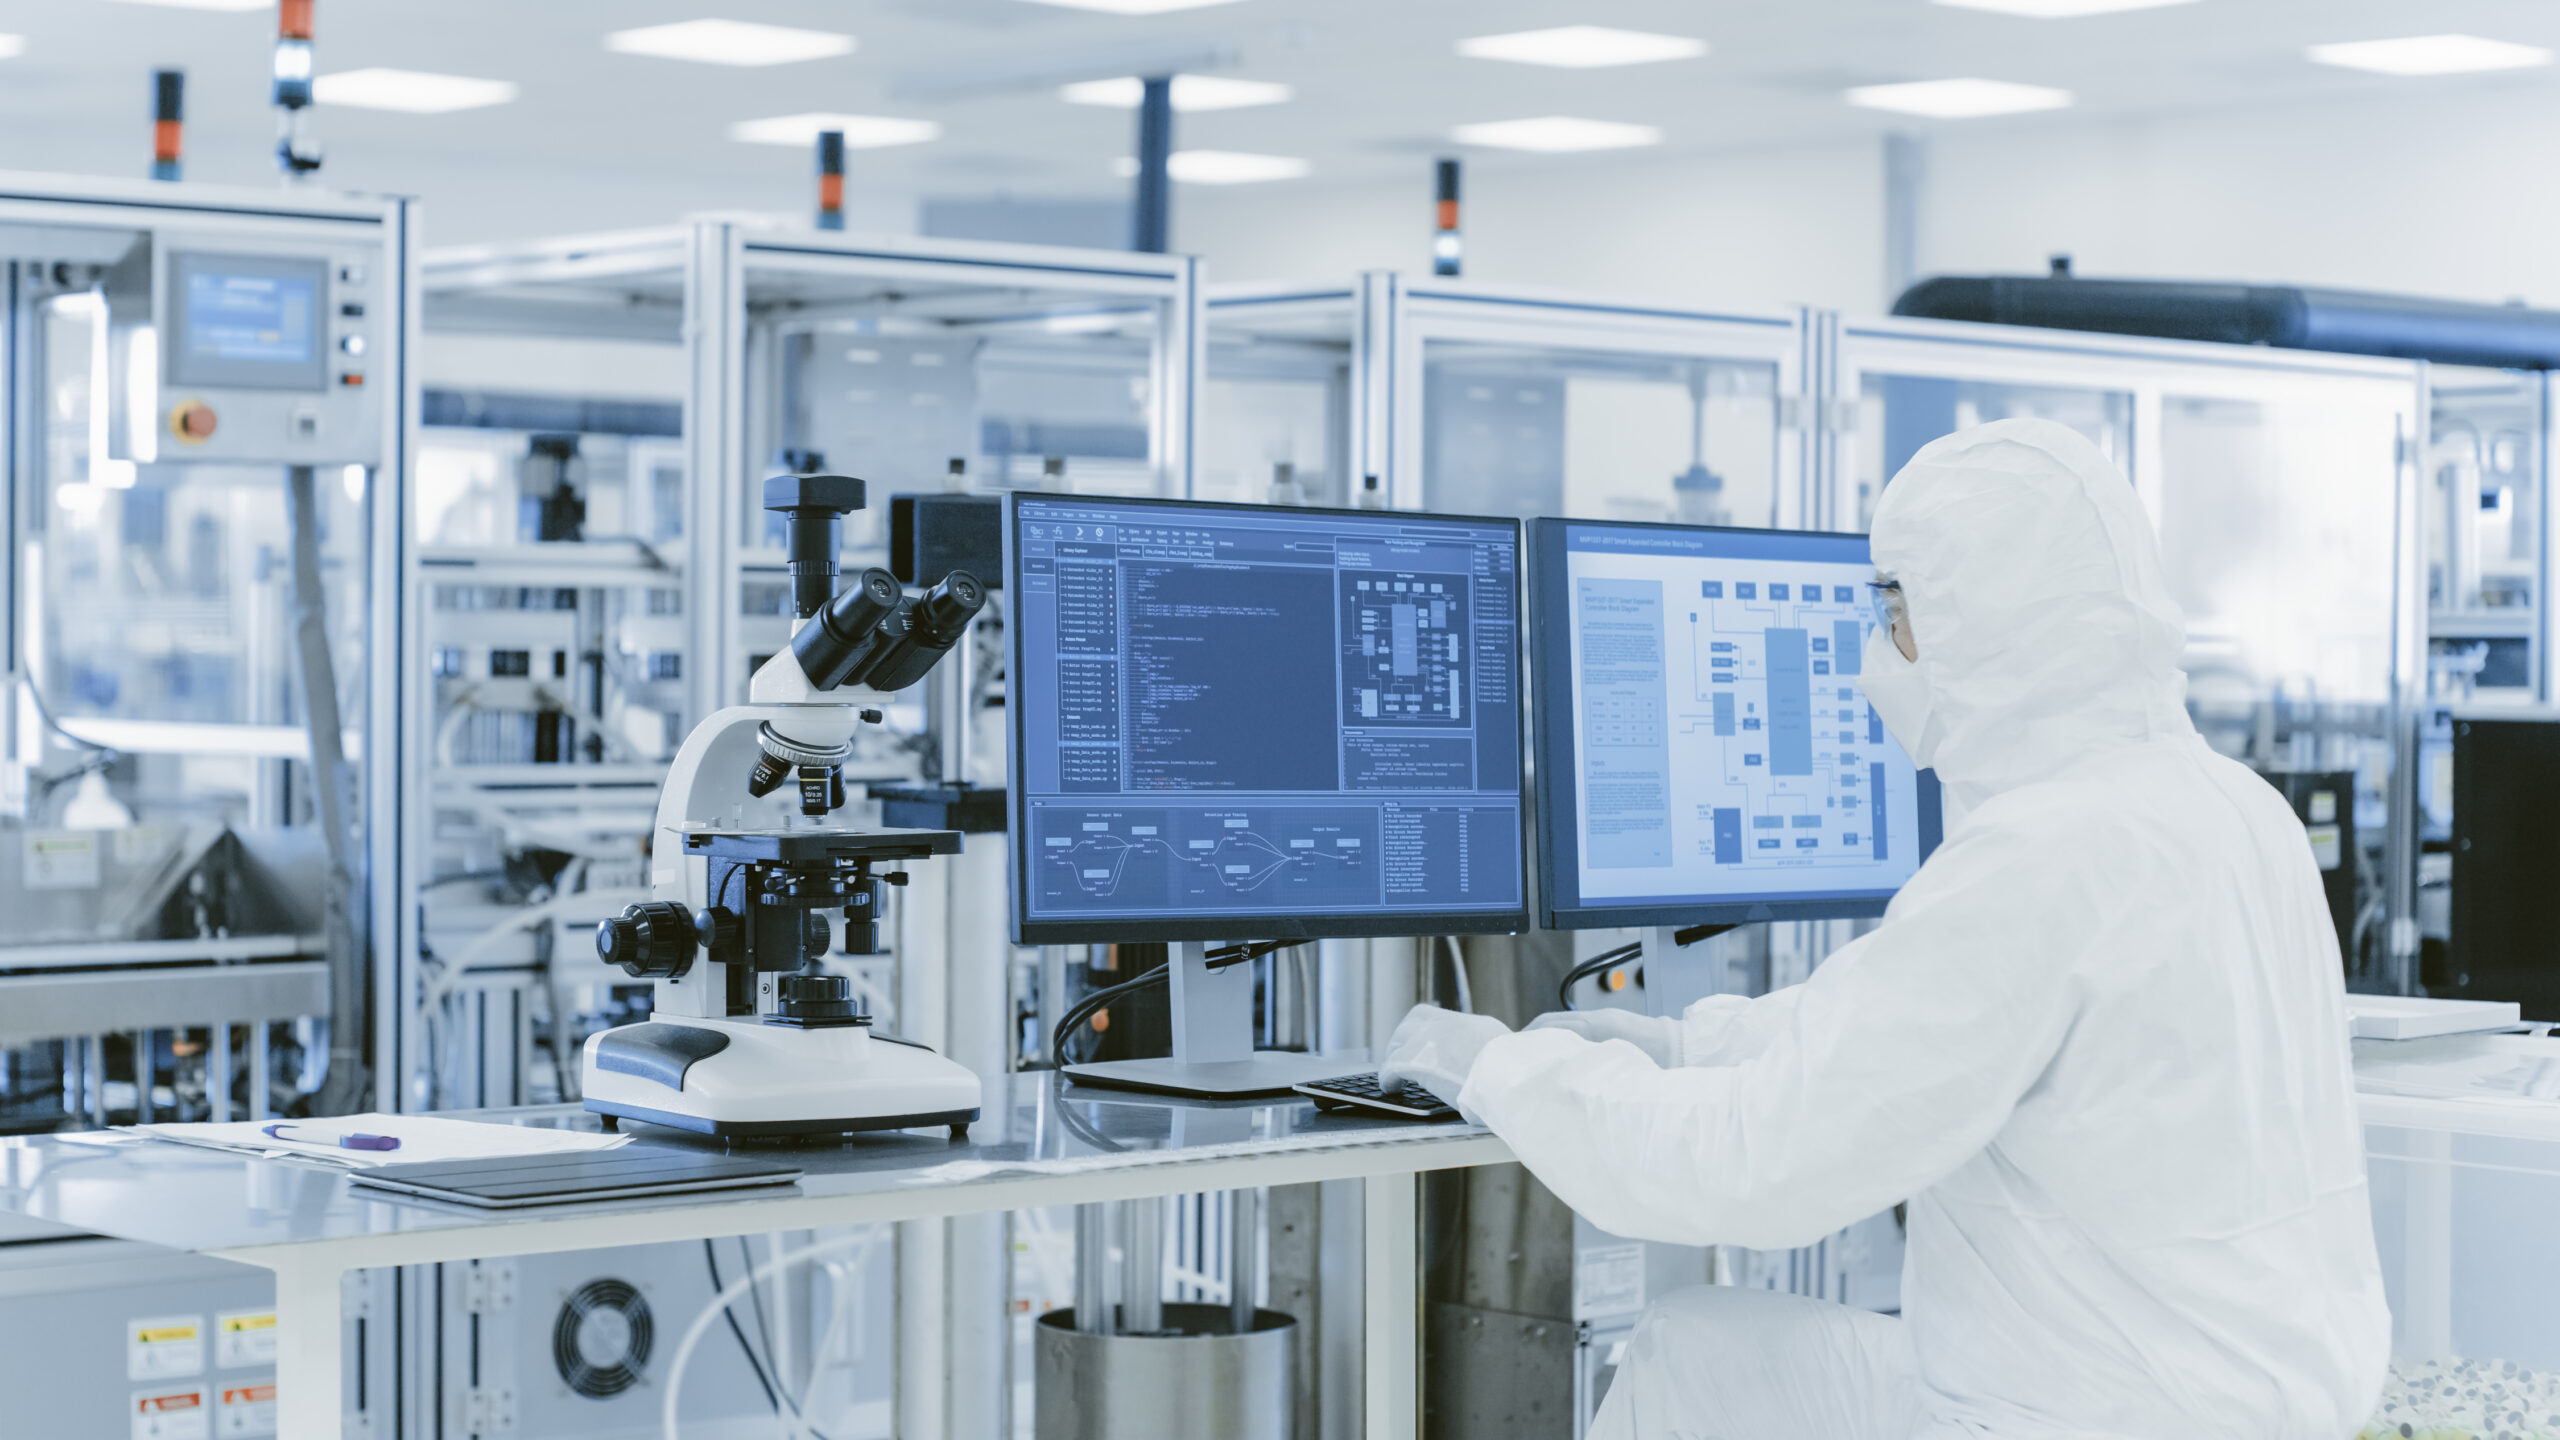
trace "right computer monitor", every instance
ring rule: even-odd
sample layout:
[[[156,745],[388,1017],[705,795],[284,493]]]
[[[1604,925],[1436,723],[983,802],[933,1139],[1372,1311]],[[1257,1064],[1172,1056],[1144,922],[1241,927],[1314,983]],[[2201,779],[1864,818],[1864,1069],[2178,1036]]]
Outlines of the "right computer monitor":
[[[1939,787],[1894,742],[1859,687],[1873,571],[1864,535],[1541,519],[1532,526],[1533,689],[1542,923],[1552,928],[1689,925],[1876,916],[1940,840]]]

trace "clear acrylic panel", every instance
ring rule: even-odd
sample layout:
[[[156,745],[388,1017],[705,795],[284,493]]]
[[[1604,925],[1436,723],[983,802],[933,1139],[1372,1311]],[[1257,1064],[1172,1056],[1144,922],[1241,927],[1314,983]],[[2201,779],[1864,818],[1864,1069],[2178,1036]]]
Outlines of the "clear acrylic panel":
[[[2186,612],[2191,702],[2217,694],[2373,704],[2388,703],[2392,678],[2395,415],[2355,396],[2253,400],[2169,395],[2163,398],[2157,526],[2171,591]]]
[[[1767,362],[1433,340],[1424,350],[1424,494],[1426,509],[1516,516],[1569,515],[1586,518],[1759,526],[1775,523],[1778,426],[1777,367]]]
[[[144,462],[112,458],[108,426],[128,413],[118,393],[129,374],[134,333],[89,291],[39,302],[37,360],[43,425],[25,619],[31,674],[45,708],[77,732],[104,740],[124,756],[108,774],[110,790],[142,822],[182,819],[237,827],[307,822],[310,799],[303,777],[290,777],[283,756],[305,753],[300,663],[293,639],[295,596],[285,467],[271,464]],[[315,475],[322,581],[340,713],[352,737],[363,732],[367,689],[368,518],[373,476],[364,466],[328,466]]]
[[[2532,701],[2541,691],[2544,665],[2538,612],[2543,602],[2546,486],[2543,452],[2546,425],[2543,375],[2437,367],[2430,372],[2430,438],[2423,469],[2431,696],[2452,701],[2485,700]]]
[[[1852,470],[1856,529],[1865,530],[1885,484],[1928,442],[1974,425],[2012,418],[2045,418],[2078,430],[2129,475],[2133,468],[2134,395],[2126,391],[1869,372],[1859,377],[1859,411]]]
[[[681,442],[673,437],[438,427],[422,431],[416,470],[417,522],[426,568],[425,664],[434,688],[431,741],[437,771],[450,780],[459,768],[589,762],[650,764],[670,757],[685,724],[684,589],[684,466]]]
[[[1256,334],[1239,325],[1213,326],[1200,432],[1197,436],[1193,497],[1214,501],[1342,506],[1351,502],[1348,414],[1351,359],[1349,337]]]
[[[894,495],[952,490],[1051,489],[1127,495],[1156,493],[1164,458],[1155,453],[1157,359],[1168,317],[1166,304],[1063,291],[1004,289],[1001,303],[982,288],[952,286],[945,292],[898,290],[831,305],[825,319],[786,318],[759,325],[750,352],[770,352],[770,366],[751,365],[747,389],[752,469],[847,473],[868,481],[868,506],[845,521],[845,549],[852,562],[884,564],[889,501]],[[782,519],[762,510],[760,486],[739,497],[746,534],[767,552],[782,545]],[[752,615],[766,596],[746,592],[741,599]]]

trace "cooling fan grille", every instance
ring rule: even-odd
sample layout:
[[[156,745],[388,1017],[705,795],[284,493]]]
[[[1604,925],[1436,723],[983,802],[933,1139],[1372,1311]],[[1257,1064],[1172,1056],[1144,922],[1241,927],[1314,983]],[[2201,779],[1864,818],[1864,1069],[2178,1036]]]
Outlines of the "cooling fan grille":
[[[562,1379],[575,1393],[595,1399],[611,1398],[640,1382],[651,1350],[652,1328],[650,1307],[638,1289],[621,1279],[601,1278],[587,1282],[564,1301],[554,1324],[555,1363]]]

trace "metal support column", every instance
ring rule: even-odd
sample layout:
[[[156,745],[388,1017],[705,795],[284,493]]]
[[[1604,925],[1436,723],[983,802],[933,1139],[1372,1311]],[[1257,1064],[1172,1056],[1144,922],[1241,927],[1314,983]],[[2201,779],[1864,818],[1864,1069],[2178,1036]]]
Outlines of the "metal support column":
[[[1137,162],[1132,249],[1140,252],[1161,254],[1169,251],[1169,164],[1172,147],[1173,114],[1170,96],[1171,76],[1145,77],[1138,119]]]

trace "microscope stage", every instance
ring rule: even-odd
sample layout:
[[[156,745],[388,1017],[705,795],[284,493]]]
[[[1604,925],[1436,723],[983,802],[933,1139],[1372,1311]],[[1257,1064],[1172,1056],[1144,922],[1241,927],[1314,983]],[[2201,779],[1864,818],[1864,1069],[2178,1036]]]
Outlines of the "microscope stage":
[[[732,860],[795,863],[858,859],[897,860],[960,853],[962,846],[960,831],[909,829],[729,829],[704,827],[682,831],[685,852]]]

